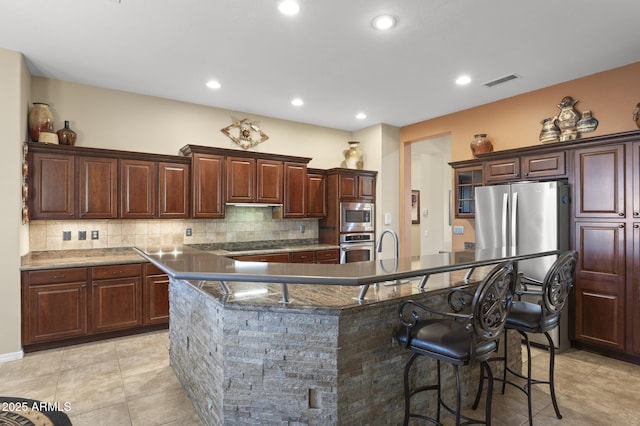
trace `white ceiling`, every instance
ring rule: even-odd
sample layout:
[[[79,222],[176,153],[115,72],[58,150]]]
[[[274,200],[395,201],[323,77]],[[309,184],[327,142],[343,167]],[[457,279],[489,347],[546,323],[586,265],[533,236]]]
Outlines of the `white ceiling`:
[[[295,18],[279,14],[276,0],[0,0],[0,47],[22,52],[33,75],[131,92],[352,131],[380,123],[403,126],[616,67],[640,61],[640,0],[299,0],[301,11]],[[389,32],[375,32],[370,25],[372,18],[383,11],[397,16],[398,26]],[[485,83],[514,73],[522,77],[489,89]],[[474,79],[469,86],[458,87],[453,82],[460,73],[466,73]],[[223,88],[213,92],[204,85],[211,78],[219,80]],[[299,96],[306,104],[295,108],[289,102]],[[355,120],[355,114],[362,111],[369,116],[364,120]]]

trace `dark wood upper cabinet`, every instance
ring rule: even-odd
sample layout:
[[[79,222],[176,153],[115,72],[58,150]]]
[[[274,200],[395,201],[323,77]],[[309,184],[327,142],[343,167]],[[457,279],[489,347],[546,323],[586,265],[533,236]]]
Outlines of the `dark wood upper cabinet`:
[[[31,210],[30,215],[31,219],[67,219],[75,217],[75,191],[74,187],[75,177],[75,157],[71,155],[40,152],[30,154],[30,190]]]
[[[484,162],[484,169],[483,174],[485,182],[499,182],[520,179],[520,157],[510,158],[487,161]]]
[[[327,213],[326,191],[327,193],[326,175],[316,170],[308,170],[307,178],[306,199],[306,212],[307,217],[316,218],[325,218]]]
[[[375,187],[376,175],[368,171],[363,171],[348,169],[344,169],[338,173],[339,180],[338,187],[338,196],[341,201],[373,201],[375,198]]]
[[[256,160],[252,158],[238,157],[227,157],[226,161],[227,177],[227,202],[250,203],[255,201],[256,195]]]
[[[280,161],[261,159],[256,159],[256,202],[260,203],[279,204],[283,204],[283,163]]]
[[[158,162],[158,217],[170,219],[190,217],[190,168],[189,164],[183,164],[164,162]]]
[[[118,217],[118,160],[114,158],[90,157],[81,156],[76,158],[76,164],[78,180],[79,217],[89,219],[112,219]]]
[[[566,176],[566,154],[564,150],[559,152],[555,152],[522,156],[521,159],[521,163],[522,177],[525,179],[543,179]]]
[[[225,198],[224,194],[225,182],[225,157],[220,155],[195,153],[192,159],[193,168],[192,179],[192,212],[194,218],[220,218],[224,217],[225,209]]]
[[[574,180],[575,184],[574,199],[575,217],[606,218],[626,218],[625,201],[625,144],[616,144],[578,149],[574,153]]]
[[[455,193],[455,216],[461,218],[471,218],[475,216],[475,188],[483,185],[483,170],[482,166],[472,166],[468,167],[456,168],[454,172],[454,177],[455,183],[454,187]]]
[[[150,219],[156,217],[157,193],[157,162],[132,160],[125,159],[120,161],[120,176],[121,188],[120,193],[121,199],[120,204],[121,208],[120,217],[128,219]]]
[[[285,162],[284,167],[284,218],[303,218],[307,216],[306,212],[307,186],[307,166],[304,164]]]

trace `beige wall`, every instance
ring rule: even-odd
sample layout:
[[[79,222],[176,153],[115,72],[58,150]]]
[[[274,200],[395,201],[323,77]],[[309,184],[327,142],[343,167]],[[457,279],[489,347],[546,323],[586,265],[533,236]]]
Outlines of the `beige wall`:
[[[78,133],[77,146],[177,155],[181,147],[188,144],[238,149],[220,130],[238,119],[247,118],[258,125],[269,137],[267,141],[251,149],[253,151],[307,157],[312,158],[309,167],[326,168],[339,167],[343,159],[343,151],[348,148],[347,141],[352,138],[351,132],[310,125],[250,114],[131,93],[43,78],[33,77],[31,89],[31,102],[42,102],[49,103],[53,112],[56,130],[63,127],[65,119],[70,121],[70,127]]]
[[[496,151],[539,144],[540,120],[557,115],[558,111],[557,104],[567,95],[580,102],[575,105],[578,111],[591,110],[599,125],[596,131],[586,136],[593,136],[633,130],[637,128],[632,119],[633,112],[640,99],[640,62],[632,64],[510,98],[403,127],[400,133],[403,153],[411,142],[449,133],[452,139],[451,161],[459,161],[473,158],[469,146],[475,133],[487,133]],[[473,220],[454,219],[453,224],[465,226],[465,235],[453,235],[453,249],[462,249],[464,241],[474,241]],[[402,184],[405,190],[411,189]]]
[[[22,142],[26,134],[26,115],[27,109],[26,98],[23,94],[28,88],[25,82],[28,77],[21,53],[0,49],[0,119],[0,138],[3,153],[2,158],[0,195],[3,205],[0,224],[0,234],[3,242],[0,246],[0,268],[3,272],[3,277],[0,281],[0,294],[2,298],[0,313],[0,361],[21,357],[20,316],[20,256],[27,237],[26,228],[21,224]]]

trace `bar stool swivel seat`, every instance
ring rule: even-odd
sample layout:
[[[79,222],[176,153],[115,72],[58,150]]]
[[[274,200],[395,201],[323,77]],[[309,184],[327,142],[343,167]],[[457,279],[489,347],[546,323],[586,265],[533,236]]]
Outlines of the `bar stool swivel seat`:
[[[505,262],[494,267],[478,286],[474,293],[469,313],[447,312],[438,311],[424,304],[409,300],[402,303],[398,309],[402,326],[396,337],[403,348],[410,350],[411,354],[404,368],[404,394],[405,402],[404,425],[408,425],[410,417],[419,418],[440,426],[441,406],[456,416],[456,424],[491,424],[491,410],[492,380],[489,381],[485,416],[484,420],[472,419],[461,414],[461,387],[459,366],[481,363],[491,378],[491,369],[487,361],[498,348],[498,341],[502,334],[504,325],[513,300],[516,278],[514,262]],[[410,389],[409,376],[411,367],[420,355],[437,360],[436,383]],[[456,408],[451,408],[443,402],[440,366],[441,360],[454,366],[456,381]],[[411,397],[422,391],[436,390],[438,403],[435,418],[422,414],[410,412]]]
[[[562,312],[574,282],[578,253],[571,249],[559,256],[546,273],[543,282],[522,275],[519,277],[520,289],[516,290],[516,299],[506,321],[505,330],[513,329],[519,332],[525,343],[527,351],[527,375],[525,376],[508,368],[506,345],[503,357],[495,359],[504,362],[504,367],[502,381],[502,393],[504,393],[506,384],[510,384],[525,393],[527,397],[529,425],[533,425],[532,414],[532,385],[541,384],[549,385],[550,395],[555,412],[558,419],[562,419],[556,399],[554,381],[555,346],[549,332],[558,326]],[[541,333],[545,335],[549,345],[549,355],[550,353],[548,380],[532,379],[531,346],[527,333]],[[474,407],[478,406],[483,383],[485,377],[492,381],[489,377],[482,375]],[[512,375],[527,381],[521,386],[507,379],[508,373]],[[538,302],[521,300],[522,296],[526,296]]]

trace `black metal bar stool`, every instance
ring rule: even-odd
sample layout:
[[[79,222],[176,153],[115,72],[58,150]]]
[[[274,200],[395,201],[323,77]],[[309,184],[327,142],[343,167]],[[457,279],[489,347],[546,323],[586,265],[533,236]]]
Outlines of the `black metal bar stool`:
[[[502,380],[502,393],[504,393],[506,384],[510,384],[523,392],[527,397],[529,424],[532,425],[532,385],[539,384],[549,384],[551,398],[557,418],[562,419],[558,406],[555,393],[554,379],[555,347],[549,332],[559,324],[559,319],[573,285],[578,255],[576,251],[571,250],[559,256],[547,272],[542,282],[525,276],[519,276],[521,289],[516,290],[517,299],[513,304],[506,321],[505,330],[513,329],[519,332],[525,343],[527,350],[527,375],[525,376],[510,369],[508,365],[506,343],[503,357],[490,359],[504,362],[503,378],[495,380]],[[532,379],[531,352],[531,346],[527,333],[543,333],[548,340],[550,357],[548,380]],[[483,384],[485,378],[492,380],[491,375],[486,375],[481,369],[481,378],[477,395],[473,407],[477,409]],[[508,373],[527,381],[521,386],[507,379]],[[539,297],[538,303],[520,300],[525,295]]]
[[[481,363],[491,378],[491,369],[487,361],[496,350],[509,310],[512,305],[516,279],[514,262],[505,262],[494,267],[478,286],[474,293],[469,314],[437,311],[423,304],[409,300],[402,303],[399,309],[400,319],[403,327],[396,336],[402,347],[412,352],[404,368],[404,390],[405,406],[404,425],[408,425],[410,417],[419,418],[440,425],[441,406],[456,416],[456,424],[460,425],[461,418],[465,420],[465,424],[491,424],[491,399],[493,387],[490,379],[487,394],[487,406],[484,420],[472,419],[461,415],[461,397],[460,366]],[[437,360],[437,383],[410,389],[409,378],[410,368],[419,356],[425,356]],[[456,382],[456,406],[453,410],[443,402],[441,395],[441,382],[440,365],[441,361],[452,364],[455,370]],[[412,412],[410,408],[411,396],[427,390],[436,390],[438,403],[436,418]],[[423,316],[418,315],[418,311],[422,311]]]

